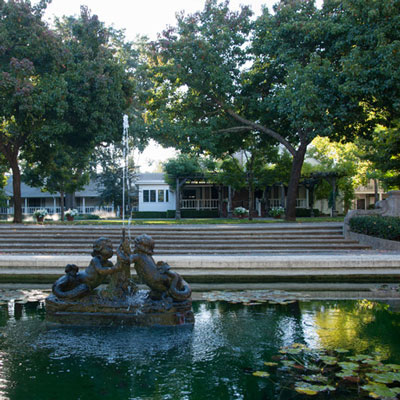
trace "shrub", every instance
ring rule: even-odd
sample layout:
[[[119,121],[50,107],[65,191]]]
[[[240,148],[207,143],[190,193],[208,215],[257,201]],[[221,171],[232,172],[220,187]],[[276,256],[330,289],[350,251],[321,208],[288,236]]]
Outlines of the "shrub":
[[[311,217],[311,209],[301,208],[296,208],[296,217]],[[320,211],[317,209],[313,209],[315,218],[320,216]]]
[[[358,216],[350,219],[349,223],[351,231],[380,238],[391,240],[400,241],[400,218],[398,217],[367,216]]]
[[[132,212],[132,218],[165,218],[167,217],[167,213],[166,212],[152,211],[136,211]]]
[[[243,207],[235,207],[233,211],[233,215],[238,216],[244,216],[248,215],[249,211]]]
[[[282,207],[272,207],[269,211],[269,216],[274,217],[280,217],[280,216],[285,214],[285,209]]]
[[[78,215],[78,210],[76,209],[67,209],[69,210],[65,211],[64,215],[67,216],[69,216],[74,217]]]
[[[39,209],[34,211],[33,216],[37,218],[43,218],[48,215],[48,213],[46,209]]]
[[[219,214],[218,210],[181,210],[181,214],[182,218],[218,218]]]
[[[80,214],[74,218],[76,219],[74,220],[97,220],[101,219],[99,215],[93,214]]]

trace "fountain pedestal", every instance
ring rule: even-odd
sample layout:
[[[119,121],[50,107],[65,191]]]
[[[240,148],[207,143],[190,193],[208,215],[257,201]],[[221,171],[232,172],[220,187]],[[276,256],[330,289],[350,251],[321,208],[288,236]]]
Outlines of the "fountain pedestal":
[[[173,326],[194,324],[194,315],[192,310],[191,291],[189,285],[165,263],[161,262],[156,264],[152,257],[154,246],[154,242],[149,235],[141,235],[135,239],[135,252],[131,254],[130,246],[123,234],[123,239],[117,253],[117,262],[115,266],[109,260],[113,254],[111,242],[105,238],[98,239],[94,245],[93,258],[86,270],[80,274],[78,266],[70,264],[66,266],[66,274],[57,280],[53,286],[53,294],[46,298],[46,320],[51,323],[85,326],[99,325]],[[132,261],[141,280],[149,286],[151,290],[138,290],[130,275],[130,265]],[[98,286],[102,284],[107,275],[111,277],[110,282],[106,288],[101,290]]]
[[[46,320],[52,323],[85,326],[108,325],[156,326],[166,326],[189,325],[194,324],[194,318],[191,299],[181,302],[166,302],[160,301],[160,304],[155,304],[152,300],[147,297],[147,291],[143,294],[136,294],[123,300],[119,299],[115,300],[109,299],[105,299],[98,295],[91,295],[84,298],[80,301],[64,300],[59,299],[54,295],[50,295],[46,300]]]

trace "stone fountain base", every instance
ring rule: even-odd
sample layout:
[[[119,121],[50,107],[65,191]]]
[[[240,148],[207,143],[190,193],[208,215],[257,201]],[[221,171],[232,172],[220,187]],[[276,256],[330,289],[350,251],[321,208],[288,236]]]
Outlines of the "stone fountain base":
[[[78,299],[60,299],[54,295],[50,295],[46,300],[46,320],[52,324],[63,324],[85,326],[101,326],[120,325],[143,326],[169,326],[194,325],[194,315],[192,309],[192,303],[191,299],[179,302],[173,301],[170,297],[160,300],[153,300],[149,298],[147,291],[140,291],[134,294],[116,298],[105,296],[100,292]]]

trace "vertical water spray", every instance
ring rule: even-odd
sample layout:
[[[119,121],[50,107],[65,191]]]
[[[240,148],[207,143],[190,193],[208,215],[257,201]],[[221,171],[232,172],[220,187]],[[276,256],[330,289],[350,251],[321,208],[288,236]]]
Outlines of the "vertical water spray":
[[[122,207],[122,213],[123,227],[125,224],[125,199],[126,185],[127,175],[128,177],[127,170],[128,168],[127,157],[129,153],[129,149],[128,136],[129,125],[128,116],[124,114],[123,119],[123,136],[122,140],[123,148],[123,174]]]

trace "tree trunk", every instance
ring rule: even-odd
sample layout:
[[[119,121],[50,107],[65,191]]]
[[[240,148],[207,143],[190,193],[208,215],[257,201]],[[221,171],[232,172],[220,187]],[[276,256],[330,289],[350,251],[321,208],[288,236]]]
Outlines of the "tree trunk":
[[[69,209],[74,209],[75,207],[75,193],[67,193],[65,197],[66,201],[66,207]]]
[[[12,170],[13,178],[13,191],[14,213],[14,218],[13,223],[22,223],[22,210],[21,187],[21,175],[19,167],[17,158],[14,158],[10,164]]]
[[[232,199],[232,188],[229,184],[228,189],[228,201],[227,214],[228,218],[232,218]]]
[[[249,214],[248,218],[249,220],[253,220],[254,206],[254,190],[253,185],[249,185],[248,191],[249,197]]]
[[[64,191],[60,191],[60,209],[61,217],[61,221],[64,221]]]
[[[375,205],[379,200],[379,193],[378,180],[376,179],[374,179],[374,195]]]
[[[287,194],[286,217],[286,221],[296,221],[296,203],[298,188],[299,183],[301,175],[301,171],[304,160],[307,147],[307,143],[301,143],[293,158],[293,160],[290,178]]]
[[[175,218],[176,220],[180,220],[181,219],[180,200],[180,179],[178,178],[176,178],[176,189],[175,193],[176,197],[175,199],[176,203],[176,207]]]

